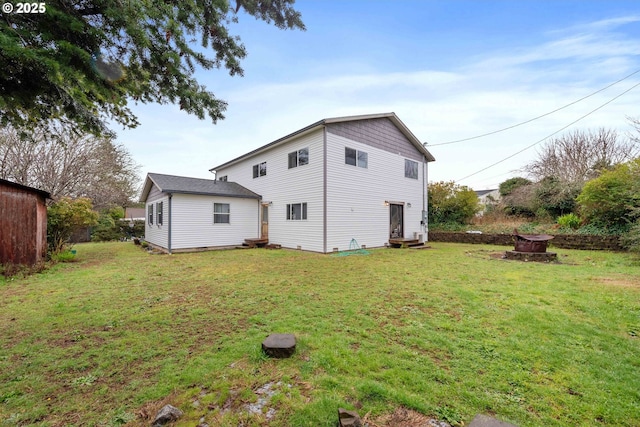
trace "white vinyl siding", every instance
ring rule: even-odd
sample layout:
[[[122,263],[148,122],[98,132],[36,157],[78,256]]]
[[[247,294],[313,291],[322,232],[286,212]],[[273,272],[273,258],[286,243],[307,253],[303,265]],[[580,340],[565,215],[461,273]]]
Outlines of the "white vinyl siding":
[[[259,238],[259,202],[255,199],[249,199],[226,197],[219,197],[200,195],[174,194],[172,200],[172,250],[215,247],[220,246],[240,245],[247,238]],[[215,223],[215,205],[220,210],[219,215],[224,216],[224,205],[228,205],[228,215],[229,223]]]
[[[343,250],[348,249],[351,239],[355,238],[359,244],[369,247],[382,247],[388,242],[389,236],[390,208],[385,202],[404,202],[404,237],[413,237],[414,232],[421,232],[423,190],[423,162],[418,162],[418,179],[404,179],[405,157],[339,136],[327,133],[327,251],[337,248]],[[367,160],[367,168],[350,165],[345,163],[345,147],[368,153]]]
[[[154,245],[164,248],[168,248],[168,226],[167,222],[168,208],[168,197],[166,196],[152,202],[148,202],[146,206],[147,212],[147,219],[145,227],[145,240]]]
[[[272,202],[269,206],[269,241],[287,248],[300,248],[304,250],[323,252],[323,131],[318,129],[248,158],[236,164],[217,170],[217,174],[226,175],[229,181],[238,183],[261,195],[263,202]],[[307,220],[303,221],[286,220],[287,204],[307,202]],[[289,153],[308,149],[308,163],[302,167],[289,168]],[[246,173],[252,166],[263,162],[268,163],[268,175],[253,180],[252,173]],[[235,210],[232,206],[232,223],[235,223]]]

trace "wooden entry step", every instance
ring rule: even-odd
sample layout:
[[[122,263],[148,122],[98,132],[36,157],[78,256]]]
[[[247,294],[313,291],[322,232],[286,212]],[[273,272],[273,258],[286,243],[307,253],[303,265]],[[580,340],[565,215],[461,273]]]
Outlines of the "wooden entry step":
[[[264,247],[269,243],[268,239],[254,238],[252,239],[244,239],[243,247],[244,246],[248,246],[249,248]]]
[[[407,248],[409,247],[422,245],[422,244],[418,239],[404,238],[390,238],[389,241],[389,245],[394,248]]]

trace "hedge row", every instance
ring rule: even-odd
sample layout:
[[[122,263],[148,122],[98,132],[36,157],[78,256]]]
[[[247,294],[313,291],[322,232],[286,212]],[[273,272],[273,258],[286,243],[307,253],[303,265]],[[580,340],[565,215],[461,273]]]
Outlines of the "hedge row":
[[[553,247],[566,249],[597,250],[625,251],[620,242],[618,236],[577,235],[554,235],[554,239],[549,242],[549,247]],[[514,246],[513,236],[510,234],[484,234],[457,232],[451,232],[429,231],[429,241],[436,242],[448,242],[478,244],[487,244],[509,246]]]

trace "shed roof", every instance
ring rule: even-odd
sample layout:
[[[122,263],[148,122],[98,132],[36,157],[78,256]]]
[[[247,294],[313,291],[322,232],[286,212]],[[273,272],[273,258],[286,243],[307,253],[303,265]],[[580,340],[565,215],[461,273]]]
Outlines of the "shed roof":
[[[0,184],[5,185],[25,191],[38,194],[46,199],[50,199],[51,197],[50,193],[42,190],[24,185],[14,182],[2,179],[0,179]]]
[[[140,200],[145,202],[154,183],[163,193],[193,194],[202,195],[231,197],[261,199],[261,196],[251,191],[237,183],[171,175],[152,173],[148,173]]]
[[[273,147],[286,142],[293,138],[320,128],[328,124],[364,120],[383,118],[389,118],[394,124],[417,149],[421,153],[425,156],[428,162],[436,161],[433,155],[426,149],[422,143],[406,126],[397,116],[394,112],[389,113],[383,113],[329,118],[323,119],[267,144],[245,154],[220,165],[211,168],[210,171],[229,166]]]

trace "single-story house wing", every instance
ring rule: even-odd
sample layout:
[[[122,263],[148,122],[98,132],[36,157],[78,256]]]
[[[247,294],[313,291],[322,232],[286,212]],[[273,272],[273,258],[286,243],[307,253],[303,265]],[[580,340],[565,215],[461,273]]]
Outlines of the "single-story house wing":
[[[153,173],[147,174],[140,201],[145,203],[146,216],[145,231],[145,240],[152,245],[170,253],[180,251],[238,245],[245,239],[257,238],[259,234],[259,211],[261,196],[236,183]]]

